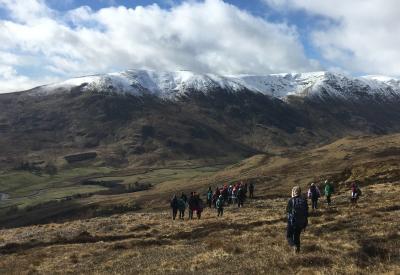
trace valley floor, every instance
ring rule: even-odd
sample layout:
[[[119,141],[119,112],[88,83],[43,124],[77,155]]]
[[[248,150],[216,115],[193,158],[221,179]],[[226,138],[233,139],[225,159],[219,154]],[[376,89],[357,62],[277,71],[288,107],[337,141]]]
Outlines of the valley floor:
[[[302,252],[296,256],[288,247],[285,237],[285,215],[286,199],[261,197],[248,201],[244,208],[226,207],[224,217],[217,219],[215,209],[206,209],[201,220],[183,221],[172,221],[168,212],[146,213],[129,213],[107,217],[73,221],[59,224],[56,223],[2,230],[0,232],[0,274],[53,274],[57,273],[122,274],[158,274],[162,273],[181,274],[193,273],[206,274],[333,274],[400,273],[400,234],[398,221],[400,208],[399,200],[400,188],[399,182],[369,185],[363,188],[363,195],[356,209],[350,209],[348,201],[348,192],[334,195],[334,205],[328,209],[321,200],[321,209],[311,214],[309,227],[302,237]]]

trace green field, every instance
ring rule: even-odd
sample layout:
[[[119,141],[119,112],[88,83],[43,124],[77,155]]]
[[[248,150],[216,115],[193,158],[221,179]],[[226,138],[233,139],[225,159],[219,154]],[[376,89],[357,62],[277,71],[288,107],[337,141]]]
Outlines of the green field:
[[[117,176],[109,176],[97,178],[94,180],[101,181],[119,181],[126,185],[133,184],[137,182],[144,183],[148,183],[152,185],[156,185],[160,183],[170,181],[185,180],[189,181],[194,178],[200,177],[204,177],[208,175],[211,175],[223,168],[225,166],[205,166],[203,167],[188,167],[166,168],[158,168],[150,169],[146,171],[141,173],[137,173],[129,175]]]
[[[155,187],[161,184],[171,184],[179,188],[197,180],[203,180],[222,170],[227,165],[208,165],[202,166],[187,162],[176,164],[167,168],[163,167],[147,167],[119,169],[104,167],[78,167],[61,170],[55,175],[41,174],[21,170],[3,171],[0,175],[0,192],[8,197],[0,201],[0,221],[9,220],[31,220],[33,216],[37,215],[39,220],[51,213],[59,213],[62,218],[62,208],[79,212],[79,209],[87,208],[88,206],[101,208],[106,204],[109,208],[130,205],[133,199],[129,187],[136,184]],[[109,187],[104,186],[108,182],[116,183],[121,189],[114,190],[115,186]],[[89,180],[91,184],[82,184]],[[110,190],[106,193],[99,192]]]
[[[113,171],[112,169],[104,167],[73,168],[61,171],[55,175],[39,174],[26,171],[5,171],[0,174],[0,193],[8,194],[9,198],[6,200],[0,201],[0,207],[3,208],[6,206],[17,205],[20,207],[42,203],[50,200],[59,199],[70,195],[96,192],[104,189],[104,187],[98,186],[85,186],[79,184],[80,179],[91,175],[102,174],[107,174]]]

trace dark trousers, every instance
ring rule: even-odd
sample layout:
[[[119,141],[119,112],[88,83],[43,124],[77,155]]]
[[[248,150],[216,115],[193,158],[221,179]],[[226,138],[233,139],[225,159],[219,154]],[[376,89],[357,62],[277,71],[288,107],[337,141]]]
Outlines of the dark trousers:
[[[223,214],[223,208],[219,208],[217,209],[218,211],[218,216],[222,216]]]
[[[191,209],[189,209],[189,219],[193,219],[193,210]]]
[[[254,198],[254,190],[250,190],[249,192],[250,192],[249,196],[250,198]]]
[[[238,207],[243,207],[243,199],[238,199]]]
[[[312,199],[312,207],[313,211],[315,209],[317,209],[318,199],[317,197],[316,199]]]
[[[332,204],[331,203],[331,195],[326,195],[326,200],[328,205]]]
[[[173,208],[172,210],[173,216],[173,220],[177,219],[176,218],[178,209],[177,208]]]
[[[297,228],[288,223],[287,230],[287,239],[290,246],[294,247],[295,246],[299,251],[300,247],[300,236],[302,229]]]
[[[179,217],[180,219],[184,219],[184,214],[185,210],[179,210]]]

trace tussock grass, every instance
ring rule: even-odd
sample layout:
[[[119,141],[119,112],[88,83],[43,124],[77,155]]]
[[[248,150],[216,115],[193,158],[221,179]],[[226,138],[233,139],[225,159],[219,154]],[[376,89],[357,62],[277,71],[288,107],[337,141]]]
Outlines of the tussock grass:
[[[14,274],[84,273],[93,274],[310,274],[400,274],[400,242],[399,213],[400,177],[397,169],[399,156],[387,153],[377,154],[385,146],[394,147],[400,143],[397,135],[381,138],[364,138],[361,143],[356,139],[344,139],[318,149],[289,156],[255,156],[212,174],[207,167],[205,174],[195,173],[189,179],[178,176],[171,174],[166,182],[159,182],[152,189],[136,193],[107,196],[95,196],[87,200],[88,204],[96,203],[104,207],[135,202],[142,206],[142,212],[130,212],[110,216],[0,230],[0,272]],[[209,185],[214,186],[240,180],[256,182],[256,199],[245,202],[245,208],[226,207],[223,218],[217,217],[215,209],[205,209],[201,220],[172,221],[167,207],[170,195],[178,191],[205,190]],[[336,191],[332,207],[327,207],[321,198],[320,209],[310,215],[308,228],[302,235],[302,251],[296,256],[288,246],[285,238],[286,222],[284,213],[291,187],[296,183],[304,188],[312,181],[320,180],[327,178],[335,180]],[[355,179],[361,180],[363,193],[357,207],[351,208],[349,201],[349,182]]]
[[[63,223],[4,230],[1,231],[0,270],[6,273],[49,273],[60,272],[105,274],[110,273],[129,273],[160,274],[164,273],[179,274],[197,273],[258,274],[262,273],[275,274],[349,274],[398,272],[400,265],[400,234],[398,226],[398,210],[389,208],[400,192],[400,184],[379,184],[367,187],[366,191],[375,190],[374,195],[362,197],[357,208],[351,209],[345,204],[328,208],[321,204],[321,209],[311,215],[309,227],[302,236],[302,252],[294,255],[285,242],[285,223],[282,212],[287,201],[283,199],[258,199],[250,201],[240,211],[234,207],[226,207],[224,218],[217,218],[214,209],[207,209],[202,220],[182,221],[172,221],[168,212],[156,213],[133,213],[118,215],[106,218],[97,218]],[[348,194],[344,193],[334,197],[334,201],[344,199]],[[371,213],[382,213],[382,208],[386,215],[371,215]],[[390,186],[394,192],[384,192]]]

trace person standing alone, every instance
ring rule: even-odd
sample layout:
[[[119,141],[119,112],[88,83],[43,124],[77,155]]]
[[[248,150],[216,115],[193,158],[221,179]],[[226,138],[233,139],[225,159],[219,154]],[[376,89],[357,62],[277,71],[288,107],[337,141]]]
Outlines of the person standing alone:
[[[334,188],[332,184],[327,180],[325,180],[324,195],[325,193],[326,201],[329,207],[331,204],[331,197],[334,192]]]
[[[292,197],[293,198],[289,199],[286,211],[288,216],[287,233],[287,239],[290,246],[294,249],[295,253],[300,252],[300,239],[301,231],[305,230],[308,224],[308,207],[307,200],[301,196],[301,189],[298,185],[292,188]]]
[[[249,197],[253,199],[254,197],[254,183],[252,182],[250,182],[249,187]]]

